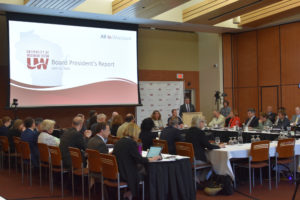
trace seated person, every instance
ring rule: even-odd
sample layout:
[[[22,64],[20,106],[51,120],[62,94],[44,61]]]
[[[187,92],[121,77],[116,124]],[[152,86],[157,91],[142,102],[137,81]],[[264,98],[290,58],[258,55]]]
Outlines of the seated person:
[[[292,126],[296,126],[300,124],[300,107],[296,107],[295,110],[295,115],[292,116],[291,123]]]
[[[37,144],[38,137],[38,133],[36,130],[35,122],[33,118],[29,117],[27,117],[24,121],[24,125],[26,129],[21,133],[21,140],[25,142],[28,142],[30,146],[31,156],[32,163],[34,167],[40,166],[39,165],[39,152]]]
[[[124,135],[130,136],[131,137],[137,141],[139,137],[140,132],[140,128],[138,126],[135,122],[130,122],[126,127],[125,132],[124,130]]]
[[[272,106],[267,106],[267,110],[266,114],[268,119],[272,122],[272,124],[275,122],[276,118],[276,113],[273,112],[273,110]]]
[[[229,116],[230,117],[225,120],[228,121],[227,126],[225,127],[233,128],[235,126],[240,127],[241,125],[240,118],[239,118],[237,113],[235,111],[235,114],[232,110],[229,115]]]
[[[106,155],[109,151],[106,145],[108,137],[110,134],[110,130],[109,125],[105,122],[99,122],[95,128],[96,133],[93,137],[89,139],[87,146],[88,149],[91,149],[96,150],[101,153],[106,153]]]
[[[161,115],[159,111],[158,110],[154,110],[151,116],[152,119],[154,123],[154,128],[158,130],[159,129],[161,129],[161,131],[164,127],[163,123],[161,119]]]
[[[206,153],[205,155],[206,150],[217,149],[221,147],[224,147],[224,144],[216,145],[214,145],[210,144],[208,139],[204,132],[200,129],[203,129],[205,125],[205,121],[198,116],[194,116],[191,123],[191,127],[186,134],[185,138],[186,142],[192,143],[193,145],[194,150],[195,154],[196,164],[203,164],[207,163]],[[200,177],[200,181],[204,181],[207,172],[206,172]],[[196,181],[199,182],[199,180]]]
[[[119,127],[117,131],[117,137],[121,138],[122,137],[123,137],[128,124],[131,123],[135,123],[135,118],[133,114],[132,113],[128,113],[125,118],[125,122],[120,126]]]
[[[138,164],[145,164],[160,159],[160,155],[152,158],[143,158],[139,153],[136,141],[132,138],[128,136],[125,136],[119,140],[114,146],[113,155],[115,155],[117,160],[120,177],[121,181],[127,182],[129,190],[128,191],[124,193],[123,197],[125,198],[132,199],[133,197],[137,197],[138,193],[138,188],[142,175],[143,168],[142,166],[140,170],[138,167]]]
[[[117,134],[118,128],[122,125],[123,121],[123,119],[121,115],[117,115],[113,117],[110,127],[111,127],[111,135],[116,136]]]
[[[141,131],[139,137],[139,139],[141,139],[144,152],[145,151],[150,148],[153,144],[153,139],[154,139],[159,136],[157,132],[152,132],[153,126],[154,128],[154,123],[152,119],[151,118],[147,118],[143,120],[141,126]]]
[[[182,128],[183,126],[183,122],[181,118],[181,116],[180,118],[177,114],[177,109],[172,109],[171,113],[172,112],[171,118],[170,116],[168,119],[168,123],[166,124],[169,124],[169,121],[172,119],[177,119],[178,121],[179,126]]]
[[[258,119],[255,115],[255,110],[254,108],[250,108],[249,110],[248,108],[247,116],[248,114],[248,118],[245,123],[245,127],[255,128],[258,127]]]
[[[231,111],[231,108],[229,106],[229,102],[226,100],[224,100],[223,105],[223,109],[222,107],[220,111],[221,115],[223,115],[226,119],[229,118],[229,115]]]
[[[208,125],[209,127],[213,127],[217,126],[220,127],[224,127],[225,123],[225,117],[222,115],[221,115],[219,111],[215,110],[214,112],[213,110],[213,118],[209,124]]]
[[[68,147],[71,147],[78,148],[83,151],[85,151],[88,140],[91,136],[91,131],[87,130],[87,132],[86,130],[83,136],[80,132],[84,123],[81,117],[75,116],[72,122],[72,128],[67,129],[61,136],[60,138],[60,142],[59,146],[62,156],[63,163],[63,167],[68,169],[71,168],[71,159]]]
[[[168,148],[169,154],[176,154],[176,150],[175,143],[181,141],[183,141],[183,137],[180,135],[180,131],[178,128],[178,120],[176,119],[172,119],[169,123],[169,124],[170,125],[163,129],[161,134],[160,137],[161,140],[166,140],[168,144]]]
[[[279,128],[285,130],[287,130],[287,127],[290,126],[290,122],[288,118],[286,117],[286,113],[282,110],[281,109],[278,113],[278,123],[273,127]]]
[[[13,139],[13,137],[21,137],[21,134],[25,129],[23,121],[24,120],[18,119],[13,122],[13,126],[9,129],[8,136],[8,138],[10,146],[10,150],[11,152],[15,152],[15,147]]]
[[[11,124],[11,118],[7,116],[6,116],[1,119],[0,120],[0,136],[7,136],[8,138],[8,134],[9,128]]]
[[[50,146],[59,146],[60,140],[58,138],[51,135],[53,133],[55,124],[55,121],[47,119],[44,119],[40,125],[40,128],[41,132],[38,137],[38,143],[48,144],[46,145]]]
[[[96,123],[106,122],[106,118],[107,118],[105,114],[101,113],[97,115],[97,122],[92,125],[90,130],[91,130],[93,135],[97,134],[95,132],[95,128],[97,125],[98,124]]]
[[[107,122],[111,129],[112,122],[115,116],[118,116],[119,114],[119,113],[115,111],[113,112],[112,113],[111,117]]]
[[[267,114],[263,112],[261,112],[259,116],[259,123],[258,128],[260,129],[264,129],[265,126],[270,127],[272,127],[273,124],[271,120],[269,119]]]

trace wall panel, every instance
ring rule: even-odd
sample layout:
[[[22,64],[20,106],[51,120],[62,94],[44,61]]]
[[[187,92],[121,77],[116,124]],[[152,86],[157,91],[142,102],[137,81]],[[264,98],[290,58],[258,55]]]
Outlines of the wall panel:
[[[300,38],[299,40],[300,32],[300,22],[295,22],[297,23],[293,23],[280,26],[281,50],[281,59],[282,63],[281,70],[281,74],[282,84],[298,84],[300,81],[299,77],[300,71],[300,58],[299,54],[300,50]]]
[[[242,122],[246,122],[245,121],[247,118],[247,110],[250,108],[254,108],[257,112],[258,110],[258,89],[257,87],[254,87],[250,88],[239,88],[237,89],[238,97],[238,112]]]
[[[223,37],[223,64],[224,82],[224,88],[229,88],[233,87],[233,83],[232,78],[233,78],[232,73],[232,55],[231,34],[224,34]]]
[[[277,26],[278,27],[273,27],[265,29],[259,30],[257,32],[258,62],[258,75],[259,85],[262,86],[279,85],[280,83],[280,50],[279,31],[279,27]]]
[[[257,85],[257,46],[256,35],[256,31],[250,31],[252,32],[248,32],[242,33],[238,35],[237,52],[237,83],[238,87],[256,87]]]
[[[266,112],[267,105],[268,106],[272,106],[273,108],[273,112],[277,112],[277,108],[279,107],[279,88],[276,86],[272,87],[261,87],[260,90],[260,111]]]
[[[300,106],[300,90],[298,87],[298,85],[289,85],[287,86],[282,86],[282,106],[286,108],[289,118],[291,118],[294,113],[294,110],[296,106]]]

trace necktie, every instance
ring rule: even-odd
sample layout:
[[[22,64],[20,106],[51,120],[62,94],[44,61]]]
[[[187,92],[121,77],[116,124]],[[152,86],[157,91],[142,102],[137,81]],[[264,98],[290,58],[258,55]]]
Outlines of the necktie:
[[[186,104],[187,108],[187,112],[190,112],[189,104]]]

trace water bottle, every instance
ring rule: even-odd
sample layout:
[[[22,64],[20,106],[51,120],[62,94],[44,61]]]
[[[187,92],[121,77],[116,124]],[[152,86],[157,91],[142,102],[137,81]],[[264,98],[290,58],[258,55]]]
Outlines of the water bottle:
[[[243,144],[243,141],[242,132],[240,129],[238,132],[238,144]]]

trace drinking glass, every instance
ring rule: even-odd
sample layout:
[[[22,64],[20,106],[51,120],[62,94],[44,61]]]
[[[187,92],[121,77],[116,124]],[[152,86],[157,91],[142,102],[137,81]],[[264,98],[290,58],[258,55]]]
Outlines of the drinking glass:
[[[220,137],[215,137],[215,142],[218,146],[220,143]]]
[[[255,135],[251,135],[251,143],[255,142]]]
[[[243,139],[242,135],[239,135],[238,138],[238,144],[243,144]]]
[[[260,141],[260,136],[258,135],[257,134],[255,142],[256,141]]]
[[[232,137],[229,137],[230,139],[228,143],[230,145],[234,144],[233,143]]]
[[[233,144],[237,144],[238,143],[237,138],[238,137],[234,137],[233,142]]]

